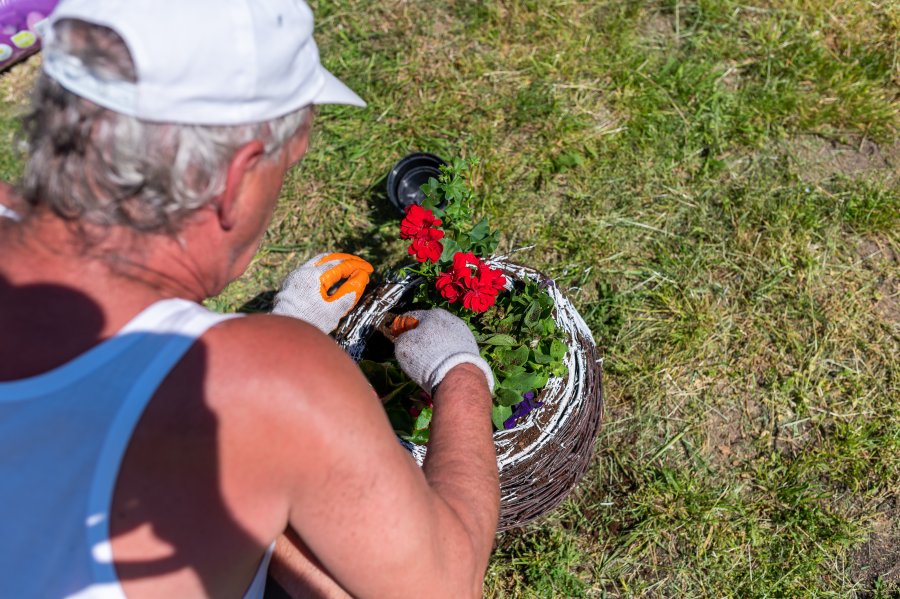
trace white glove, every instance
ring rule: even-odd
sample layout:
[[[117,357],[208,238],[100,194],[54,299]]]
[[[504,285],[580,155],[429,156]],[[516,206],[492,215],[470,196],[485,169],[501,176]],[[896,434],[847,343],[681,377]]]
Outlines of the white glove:
[[[463,363],[470,363],[481,369],[485,375],[491,393],[493,392],[494,380],[490,367],[480,355],[474,336],[464,321],[442,309],[409,311],[402,316],[412,317],[418,320],[418,325],[399,334],[395,342],[395,355],[402,370],[423,389],[431,393],[444,377],[453,367]]]
[[[337,328],[339,322],[358,302],[369,280],[369,273],[373,272],[372,266],[361,258],[348,254],[335,253],[330,255],[319,254],[289,274],[284,281],[279,292],[275,297],[275,304],[272,313],[297,318],[315,326],[327,334]],[[328,293],[330,288],[344,280],[333,294]]]

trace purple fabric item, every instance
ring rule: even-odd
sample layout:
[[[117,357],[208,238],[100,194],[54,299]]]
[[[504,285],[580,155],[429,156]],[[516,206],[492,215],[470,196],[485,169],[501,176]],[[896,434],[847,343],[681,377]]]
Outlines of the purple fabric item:
[[[59,0],[0,0],[0,70],[4,69],[39,50],[40,46],[40,40],[39,31],[42,23],[55,7]]]

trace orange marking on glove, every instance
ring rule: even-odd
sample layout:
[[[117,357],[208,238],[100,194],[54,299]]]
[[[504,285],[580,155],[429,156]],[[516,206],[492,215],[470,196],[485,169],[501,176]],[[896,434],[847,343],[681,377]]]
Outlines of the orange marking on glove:
[[[373,271],[371,265],[360,259],[352,257],[354,259],[345,259],[332,268],[324,272],[320,277],[320,292],[322,299],[328,302],[333,302],[351,293],[356,294],[356,302],[360,299],[365,288],[369,281],[369,273]],[[333,295],[328,293],[331,287],[343,280]]]
[[[346,295],[351,293],[355,294],[356,298],[354,302],[354,306],[360,299],[369,281],[368,273],[360,270],[352,273],[340,286],[333,294],[324,299],[329,302],[338,300]]]
[[[315,264],[317,267],[333,261],[339,261],[342,263],[352,261],[358,265],[359,269],[371,274],[374,269],[368,262],[357,256],[351,254],[341,253],[333,253],[324,257]]]
[[[394,319],[389,328],[389,332],[393,337],[397,337],[403,333],[416,328],[420,322],[415,317],[404,315],[400,315]]]

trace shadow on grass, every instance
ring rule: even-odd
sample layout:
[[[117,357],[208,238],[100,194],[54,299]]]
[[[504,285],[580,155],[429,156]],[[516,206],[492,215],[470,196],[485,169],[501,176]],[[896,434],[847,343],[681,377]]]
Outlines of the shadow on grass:
[[[384,272],[388,269],[379,268],[379,265],[390,264],[395,255],[391,250],[388,239],[380,233],[399,224],[401,216],[388,200],[386,187],[387,175],[384,175],[360,194],[365,196],[370,207],[369,226],[363,229],[355,230],[344,236],[336,238],[334,246],[342,252],[361,256],[376,266],[376,271]],[[277,290],[266,290],[257,294],[239,307],[237,311],[241,313],[270,313],[274,306],[274,300]],[[381,280],[375,275],[367,288],[372,289]]]
[[[402,216],[389,202],[386,187],[387,175],[384,175],[359,194],[358,199],[365,200],[369,208],[368,220],[370,224],[366,227],[349,231],[345,234],[336,238],[335,245],[344,252],[359,255],[367,260],[375,266],[375,273],[369,286],[378,281],[378,274],[384,276],[390,271],[401,266],[397,261],[396,247],[392,249],[392,245],[399,237],[399,226]],[[404,265],[409,261],[403,260]]]

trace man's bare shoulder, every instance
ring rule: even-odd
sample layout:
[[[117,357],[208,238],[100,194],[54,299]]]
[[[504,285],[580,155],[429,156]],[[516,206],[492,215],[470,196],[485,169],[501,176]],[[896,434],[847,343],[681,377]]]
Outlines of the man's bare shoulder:
[[[211,350],[226,351],[231,355],[252,361],[257,360],[268,362],[267,358],[274,354],[281,358],[290,359],[293,355],[300,359],[331,349],[339,351],[333,339],[321,332],[309,323],[293,318],[268,314],[253,314],[227,320],[209,330],[202,338]],[[288,351],[288,355],[281,354]]]
[[[203,409],[212,411],[218,424],[218,441],[237,453],[231,458],[238,461],[222,466],[229,469],[239,463],[235,471],[252,474],[256,488],[307,483],[311,478],[318,481],[326,460],[309,460],[308,456],[330,455],[341,436],[335,433],[349,427],[378,428],[385,440],[392,435],[378,397],[355,364],[332,339],[307,323],[292,318],[269,315],[252,315],[223,322],[208,331],[192,351],[195,375],[201,368],[204,388]],[[264,472],[258,471],[258,464],[268,464]],[[180,387],[176,379],[169,388]],[[271,479],[265,483],[260,476]]]
[[[273,437],[290,438],[285,442],[292,445],[301,437],[309,450],[317,443],[330,447],[336,432],[356,418],[365,418],[370,426],[380,419],[388,432],[387,420],[376,394],[357,366],[333,340],[311,325],[293,318],[271,315],[252,315],[220,323],[201,338],[201,351],[205,352],[204,384],[207,407],[218,413],[223,423],[232,422],[252,439],[259,439],[259,430],[270,430]]]
[[[215,386],[228,385],[232,392],[267,396],[271,399],[289,398],[293,401],[306,399],[324,390],[335,392],[365,391],[369,388],[356,366],[333,340],[308,323],[289,317],[260,314],[229,320],[212,329],[203,336],[202,343],[208,355],[209,379]]]

